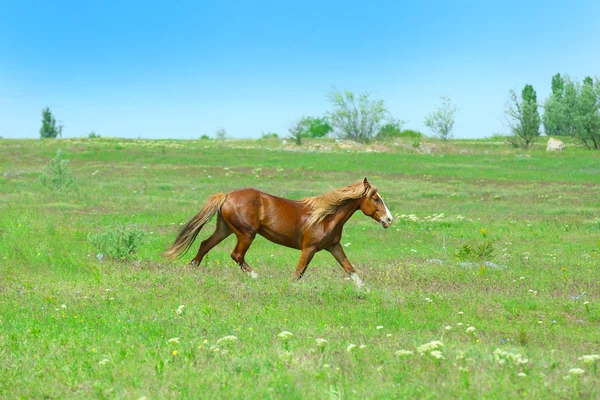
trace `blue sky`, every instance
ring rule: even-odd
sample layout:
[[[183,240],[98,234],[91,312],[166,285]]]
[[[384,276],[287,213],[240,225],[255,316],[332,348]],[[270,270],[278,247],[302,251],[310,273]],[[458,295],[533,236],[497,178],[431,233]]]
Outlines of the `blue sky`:
[[[458,107],[455,137],[484,137],[504,130],[501,121],[509,89],[520,91],[525,84],[533,84],[541,101],[549,95],[551,76],[559,72],[579,78],[600,75],[600,1],[557,2],[549,1],[456,2],[438,1],[411,2],[321,1],[284,2],[266,1],[239,2],[173,1],[52,1],[0,0],[0,136],[7,138],[39,137],[41,109],[48,105],[65,126],[64,137],[86,136],[92,130],[105,137],[196,138],[224,127],[231,137],[259,137],[263,131],[284,135],[295,120],[304,115],[320,116],[330,109],[326,95],[333,85],[356,92],[369,91],[374,99],[383,99],[394,117],[408,121],[406,127],[428,132],[421,122],[445,93]]]

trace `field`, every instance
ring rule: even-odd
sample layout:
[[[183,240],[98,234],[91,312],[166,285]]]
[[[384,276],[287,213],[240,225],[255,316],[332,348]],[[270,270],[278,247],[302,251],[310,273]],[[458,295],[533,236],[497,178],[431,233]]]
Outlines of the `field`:
[[[107,139],[69,139],[61,140],[0,140],[0,398],[287,398],[600,398],[600,360],[586,356],[600,353],[600,154],[570,145],[564,153],[547,153],[541,147],[522,152],[491,140],[456,141],[429,154],[419,154],[406,147],[393,147],[390,152],[360,151],[327,141],[283,148],[280,140],[166,141]],[[396,220],[387,230],[358,211],[345,226],[343,241],[346,253],[366,285],[359,291],[330,254],[318,253],[300,282],[290,282],[300,253],[257,238],[245,258],[260,276],[252,280],[230,259],[233,235],[211,251],[199,268],[187,265],[200,242],[181,260],[169,263],[159,256],[174,239],[180,225],[197,213],[208,195],[251,186],[279,196],[298,199],[358,181],[365,176],[377,186]],[[140,245],[129,259],[113,259],[100,247],[121,232],[144,232],[130,240]],[[67,173],[56,182],[57,171],[43,179],[44,169],[59,148],[75,178],[70,188],[57,188],[59,183],[71,182]],[[203,239],[213,232],[214,221],[199,235]]]

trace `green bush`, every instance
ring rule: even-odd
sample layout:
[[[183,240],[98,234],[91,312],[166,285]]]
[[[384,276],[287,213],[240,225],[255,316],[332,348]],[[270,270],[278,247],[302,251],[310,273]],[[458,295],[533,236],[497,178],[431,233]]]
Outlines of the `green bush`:
[[[488,261],[492,259],[494,254],[493,240],[485,240],[478,243],[463,243],[456,253],[458,259],[462,261]]]
[[[98,233],[88,235],[88,240],[97,248],[99,259],[106,257],[116,260],[126,260],[131,259],[143,241],[145,234],[143,230],[136,226],[117,226],[115,227],[107,228]]]
[[[49,163],[45,166],[40,179],[43,185],[59,190],[63,190],[67,191],[75,188],[76,184],[75,178],[69,168],[69,160],[63,158],[61,150],[59,149],[56,154],[56,156],[50,159]]]

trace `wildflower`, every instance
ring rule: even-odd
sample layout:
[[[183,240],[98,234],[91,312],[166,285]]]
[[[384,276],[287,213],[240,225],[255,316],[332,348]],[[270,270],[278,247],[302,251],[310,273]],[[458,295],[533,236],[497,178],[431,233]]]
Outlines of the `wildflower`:
[[[521,372],[517,374],[517,376],[522,377],[526,377],[527,375],[526,373],[522,372]]]
[[[344,247],[349,247],[351,244],[351,242],[348,242],[344,244]]]
[[[476,329],[475,327],[471,326],[469,326],[466,330],[467,333],[473,333]]]
[[[175,349],[172,353],[173,356],[176,356],[177,355],[177,351]]]
[[[447,332],[448,331],[452,330],[452,327],[448,325],[449,326],[445,326],[444,328]]]
[[[168,339],[167,343],[170,344],[179,344],[180,342],[178,337],[176,337]]]
[[[61,307],[61,308],[66,309],[67,308],[66,304],[62,304]]]
[[[458,312],[459,315],[463,315],[464,313],[461,311]]]
[[[359,347],[359,349],[365,349],[367,346],[365,344],[361,344]]]
[[[417,348],[417,351],[421,354],[435,350],[441,347],[443,347],[443,342],[439,341],[436,340],[422,345]]]
[[[183,312],[184,307],[186,306],[183,305],[181,305],[177,308],[176,313],[179,315],[181,315]]]
[[[236,336],[230,335],[228,335],[217,340],[217,345],[228,342],[234,342],[238,340]]]
[[[442,351],[436,350],[432,351],[430,353],[431,356],[437,359],[444,359],[444,357],[441,352]]]
[[[591,364],[598,360],[600,360],[600,355],[596,354],[591,354],[593,355],[585,355],[581,357],[578,358],[578,360],[583,361],[584,364]]]
[[[285,341],[294,336],[291,332],[287,331],[283,331],[279,333],[278,336],[279,337]]]
[[[480,231],[483,237],[486,237],[487,232],[486,228],[482,228]]]
[[[400,349],[402,350],[399,350],[394,353],[395,355],[400,357],[404,356],[408,356],[413,354],[413,351],[406,350]]]
[[[457,323],[457,326],[462,326],[463,324],[464,323],[461,322]]]
[[[110,362],[111,361],[107,358],[103,358],[102,360],[97,363],[100,365],[104,365]]]
[[[348,345],[346,349],[347,352],[351,352],[353,349],[357,347],[357,345],[351,343],[351,344]]]
[[[589,301],[585,301],[584,300],[583,305],[585,305],[589,304]]]
[[[316,342],[317,347],[323,347],[329,342],[326,339],[318,338],[315,340]]]
[[[575,375],[575,376],[584,374],[585,372],[586,371],[580,368],[573,368],[569,370],[569,374],[571,375]]]
[[[378,330],[383,329],[383,326],[377,326],[376,329]]]

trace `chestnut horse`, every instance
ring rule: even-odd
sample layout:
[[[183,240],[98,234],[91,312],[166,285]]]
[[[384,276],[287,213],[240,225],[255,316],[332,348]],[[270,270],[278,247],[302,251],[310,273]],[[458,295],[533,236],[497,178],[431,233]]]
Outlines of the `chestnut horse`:
[[[232,259],[246,272],[256,279],[257,275],[246,262],[244,257],[257,233],[277,244],[301,250],[301,256],[292,280],[297,280],[301,278],[315,253],[324,249],[330,252],[359,288],[363,283],[347,258],[340,243],[343,226],[354,213],[359,209],[366,215],[381,223],[384,228],[388,228],[393,222],[392,216],[378,192],[376,187],[371,185],[365,176],[363,181],[331,191],[320,196],[305,198],[299,201],[290,200],[270,195],[254,189],[241,189],[226,194],[218,193],[210,197],[199,213],[181,228],[175,241],[163,255],[169,259],[174,259],[187,252],[202,228],[216,212],[218,214],[215,232],[207,239],[202,242],[197,254],[192,261],[192,265],[199,265],[206,254],[221,241],[233,233],[237,239],[237,243],[231,254]]]

